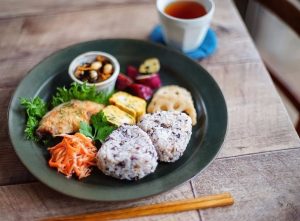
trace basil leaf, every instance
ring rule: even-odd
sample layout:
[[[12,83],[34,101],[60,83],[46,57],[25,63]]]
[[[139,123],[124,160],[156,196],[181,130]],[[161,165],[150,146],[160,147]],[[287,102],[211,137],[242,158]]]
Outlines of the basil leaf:
[[[94,136],[92,132],[93,132],[92,127],[88,124],[84,122],[80,122],[80,127],[79,132],[84,135],[93,139],[94,139]]]

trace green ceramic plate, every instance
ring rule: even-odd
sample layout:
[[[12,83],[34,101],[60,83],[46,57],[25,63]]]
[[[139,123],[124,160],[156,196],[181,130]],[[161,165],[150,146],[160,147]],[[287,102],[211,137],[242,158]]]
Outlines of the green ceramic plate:
[[[220,149],[224,139],[227,127],[227,111],[224,98],[220,89],[211,76],[198,64],[180,53],[159,45],[143,41],[124,39],[109,39],[107,40],[99,40],[81,43],[56,52],[34,67],[22,81],[16,90],[11,102],[9,110],[9,132],[12,143],[17,154],[23,163],[32,174],[43,183],[56,190],[67,195],[83,199],[105,201],[131,200],[157,194],[170,189],[190,179],[204,169],[215,157]],[[192,137],[183,156],[176,163],[160,163],[156,171],[152,174],[138,181],[124,181],[106,176],[95,168],[91,176],[79,181],[75,178],[67,179],[46,164],[49,157],[46,147],[25,139],[24,131],[26,116],[18,101],[21,96],[31,98],[39,96],[46,100],[52,95],[58,86],[69,85],[71,81],[68,76],[68,66],[72,59],[82,53],[96,50],[107,52],[115,56],[119,60],[122,73],[128,64],[137,65],[147,58],[152,57],[158,57],[162,67],[160,73],[164,85],[176,84],[187,88],[192,94],[198,116],[198,123],[193,129]]]

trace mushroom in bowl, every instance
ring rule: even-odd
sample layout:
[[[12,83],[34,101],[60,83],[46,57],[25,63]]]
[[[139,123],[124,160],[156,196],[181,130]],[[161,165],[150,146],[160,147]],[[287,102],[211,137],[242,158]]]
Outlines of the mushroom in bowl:
[[[85,83],[90,86],[95,86],[98,91],[102,91],[110,94],[113,90],[118,76],[120,71],[120,67],[119,63],[115,57],[107,53],[98,51],[91,51],[93,52],[88,52],[80,55],[75,58],[71,63],[68,70],[70,78],[74,81],[81,84]]]

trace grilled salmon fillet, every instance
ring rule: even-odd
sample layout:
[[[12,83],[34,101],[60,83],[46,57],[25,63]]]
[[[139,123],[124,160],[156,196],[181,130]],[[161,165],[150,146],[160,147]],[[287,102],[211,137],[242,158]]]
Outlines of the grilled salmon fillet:
[[[37,130],[37,134],[41,137],[48,134],[55,136],[61,134],[68,134],[76,132],[79,130],[81,121],[84,122],[89,123],[91,116],[97,113],[103,109],[104,105],[89,101],[72,100],[69,102],[64,103],[54,108],[45,115],[40,122]]]

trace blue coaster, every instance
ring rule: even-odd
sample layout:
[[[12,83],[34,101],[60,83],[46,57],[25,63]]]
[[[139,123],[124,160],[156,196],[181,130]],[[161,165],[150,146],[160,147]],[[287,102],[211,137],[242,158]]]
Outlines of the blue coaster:
[[[217,37],[215,32],[210,28],[207,33],[206,37],[205,37],[203,42],[198,49],[195,50],[190,52],[184,53],[188,56],[193,59],[197,59],[199,60],[207,57],[211,55],[216,51],[217,47]],[[160,25],[156,25],[150,34],[149,37],[150,40],[154,42],[164,44],[165,46],[165,41],[164,41],[162,33],[162,29]]]

